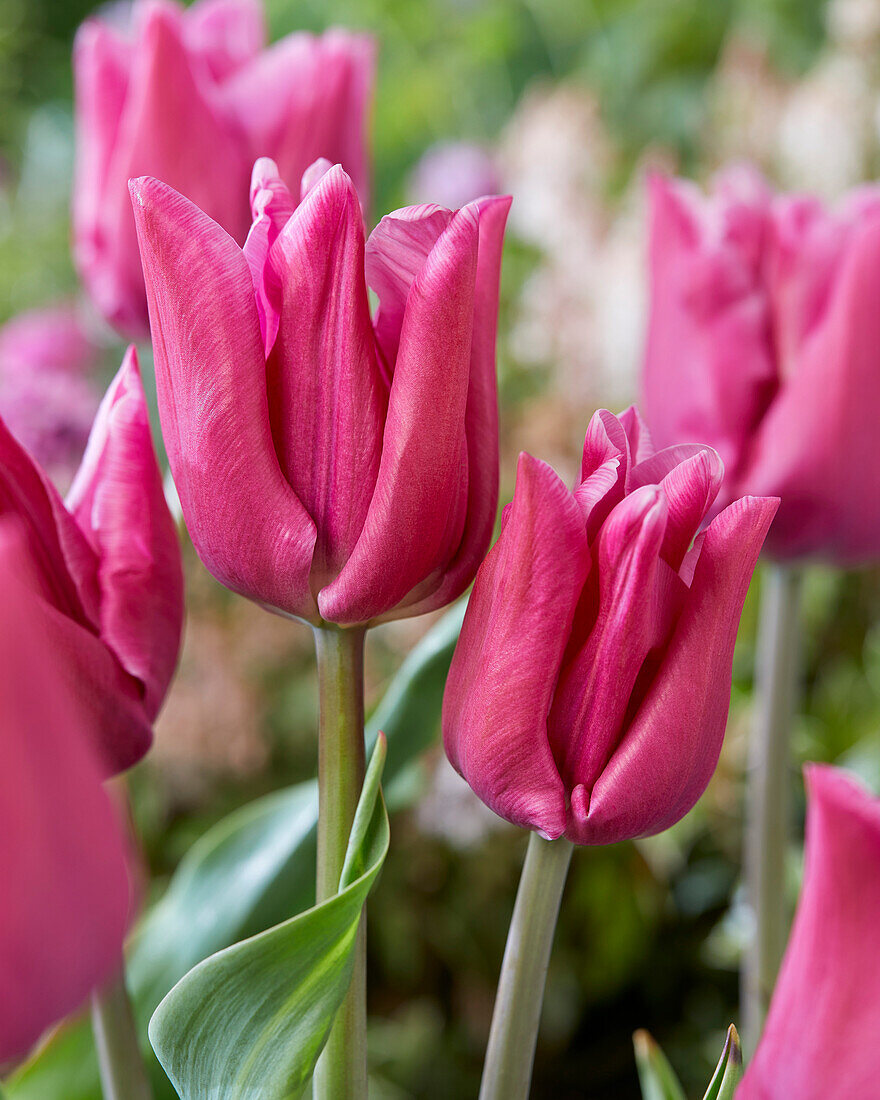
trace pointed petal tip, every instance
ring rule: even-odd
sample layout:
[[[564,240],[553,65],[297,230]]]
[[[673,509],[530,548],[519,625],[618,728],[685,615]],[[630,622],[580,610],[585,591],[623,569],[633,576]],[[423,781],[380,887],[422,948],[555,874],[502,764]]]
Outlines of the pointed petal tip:
[[[275,160],[267,156],[260,156],[254,163],[251,176],[251,194],[262,187],[267,180],[274,180],[280,178],[279,170]]]

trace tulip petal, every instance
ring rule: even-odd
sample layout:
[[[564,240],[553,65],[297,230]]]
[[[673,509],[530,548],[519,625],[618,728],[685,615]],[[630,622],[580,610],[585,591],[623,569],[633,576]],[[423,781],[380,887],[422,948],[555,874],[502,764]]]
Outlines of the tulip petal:
[[[315,523],[318,533],[311,579],[316,591],[341,572],[362,531],[379,469],[387,397],[377,361],[364,274],[364,233],[359,202],[350,179],[338,165],[324,175],[285,225],[271,251],[269,262],[275,271],[281,295],[278,335],[267,366],[270,418],[276,451],[284,474]]]
[[[618,419],[626,434],[629,444],[629,451],[634,465],[643,463],[654,454],[655,448],[648,428],[637,407],[633,405],[629,407],[620,414]]]
[[[18,518],[22,525],[43,596],[60,611],[97,635],[99,619],[98,563],[96,554],[60,499],[56,489],[0,420],[0,516]]]
[[[371,37],[335,30],[318,37],[304,33],[290,34],[233,75],[222,88],[222,98],[250,142],[251,157],[269,155],[277,162],[282,178],[292,186],[297,183],[317,157],[327,157],[334,163],[340,163],[353,179],[362,202],[367,203],[369,184],[369,166],[365,141],[366,121],[375,68],[375,46]]]
[[[265,45],[266,32],[262,4],[257,0],[197,0],[184,14],[183,26],[186,43],[190,50],[205,61],[212,77],[222,82],[259,54]]]
[[[511,200],[507,196],[483,198],[474,204],[479,212],[480,230],[470,376],[465,423],[467,440],[468,494],[465,527],[458,550],[446,569],[441,583],[433,594],[407,608],[407,615],[421,614],[444,606],[459,596],[470,583],[490,544],[498,506],[498,408],[496,358],[496,337],[499,288],[504,231]]]
[[[0,999],[0,1064],[25,1054],[47,1027],[74,1010],[118,966],[131,905],[126,846],[119,821],[100,785],[100,774],[91,749],[89,723],[57,672],[58,652],[35,606],[37,598],[18,578],[28,564],[14,531],[5,528],[0,535],[0,672],[0,746],[4,765],[0,771],[0,880],[3,884],[3,903],[0,907],[0,972],[3,976],[3,995]]]
[[[405,208],[384,216],[370,235],[365,251],[365,266],[367,283],[379,297],[379,307],[375,324],[376,338],[389,387],[397,357],[408,294],[412,285],[437,241],[453,217],[453,212],[434,205],[427,204]]]
[[[268,262],[269,253],[278,236],[293,213],[296,205],[287,187],[279,177],[277,167],[271,159],[263,157],[255,163],[251,181],[250,198],[253,221],[242,251],[251,271],[264,346],[264,353],[268,357],[277,336],[282,292],[276,272]]]
[[[704,447],[683,446],[668,448],[635,467],[632,472],[632,484],[660,484],[669,506],[669,518],[661,555],[673,569],[678,570],[702,523],[718,494],[724,474],[723,464],[715,451]]]
[[[410,289],[390,396],[378,479],[362,533],[342,573],[318,596],[322,616],[340,624],[365,622],[391,610],[420,584],[436,588],[449,561],[460,544],[464,525],[468,484],[465,421],[470,375],[475,288],[480,226],[476,210],[467,206],[457,213],[440,237]]]
[[[548,741],[547,721],[568,632],[590,564],[580,512],[570,493],[551,468],[528,455],[520,456],[516,490],[508,524],[479,571],[449,673],[443,707],[444,744],[450,761],[483,801],[504,818],[554,839],[562,834],[566,819],[564,787]]]
[[[131,347],[99,410],[79,472],[66,502],[99,557],[100,633],[126,671],[144,684],[146,716],[156,718],[177,662],[183,618],[183,575],[176,530],[165,500],[162,481],[152,442],[148,414],[135,349]]]
[[[549,722],[550,744],[568,790],[583,785],[589,793],[619,741],[630,695],[649,650],[663,642],[663,634],[672,624],[663,622],[663,608],[655,607],[658,557],[667,522],[667,507],[664,495],[657,487],[643,486],[618,504],[602,527],[597,554],[599,595],[597,619],[586,624],[589,633],[585,638],[575,629],[558,685]]]
[[[866,485],[875,488],[880,472],[876,437],[880,392],[880,373],[877,366],[877,349],[880,344],[880,311],[877,306],[880,283],[880,217],[875,217],[855,233],[840,266],[825,318],[803,348],[796,373],[783,383],[755,438],[752,463],[741,479],[753,492],[778,494],[783,501],[768,540],[768,552],[783,559],[817,555],[839,563],[858,564],[876,560],[880,546],[880,511],[866,495]]]
[[[880,802],[840,769],[810,764],[805,770],[808,799],[804,880],[797,913],[761,1040],[737,1093],[738,1100],[824,1100],[831,1097],[869,1097],[876,1093],[878,1073],[877,1035],[880,1030],[880,956],[876,950],[877,919],[880,912]]]
[[[664,656],[622,740],[588,797],[582,789],[572,793],[572,820],[566,835],[579,844],[598,844],[660,832],[684,816],[701,795],[717,763],[728,711],[733,649],[742,606],[758,554],[778,505],[777,500],[745,497],[731,505],[708,526],[685,607]]]
[[[160,413],[169,461],[193,542],[209,570],[228,587],[272,607],[310,619],[315,613],[308,580],[316,534],[315,526],[284,477],[275,454],[269,420],[260,329],[248,264],[232,238],[187,200],[159,181],[146,178],[131,183],[150,306]]]

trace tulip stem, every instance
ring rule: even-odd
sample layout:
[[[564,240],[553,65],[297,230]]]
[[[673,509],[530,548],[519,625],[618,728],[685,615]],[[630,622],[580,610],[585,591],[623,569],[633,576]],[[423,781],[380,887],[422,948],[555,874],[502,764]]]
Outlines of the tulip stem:
[[[547,972],[561,899],[574,846],[565,838],[549,841],[532,832],[530,837],[506,945],[491,1026],[479,1100],[527,1100],[531,1077]]]
[[[120,970],[115,978],[92,997],[92,1023],[104,1100],[151,1100],[152,1092],[140,1049],[131,1005],[125,984],[124,971]]]
[[[365,774],[363,671],[364,629],[315,628],[320,704],[319,735],[319,799],[317,869],[317,901],[323,901],[337,894],[350,833]],[[365,915],[362,915],[356,947],[352,982],[314,1073],[313,1100],[363,1100],[367,1095],[366,1028],[366,964]]]
[[[746,812],[743,871],[747,901],[754,919],[752,938],[744,953],[741,977],[741,1012],[746,1049],[755,1051],[785,947],[788,927],[785,887],[785,867],[789,836],[790,745],[792,723],[798,697],[800,670],[800,616],[802,573],[789,565],[771,564],[765,568],[762,587],[755,681],[756,700],[746,787]]]

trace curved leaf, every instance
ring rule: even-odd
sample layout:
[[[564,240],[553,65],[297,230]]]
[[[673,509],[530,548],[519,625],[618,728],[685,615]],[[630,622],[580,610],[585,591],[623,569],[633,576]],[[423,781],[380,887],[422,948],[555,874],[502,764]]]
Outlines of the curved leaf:
[[[732,1100],[743,1075],[743,1066],[742,1051],[737,1030],[732,1023],[728,1030],[721,1056],[703,1100]]]
[[[389,842],[388,819],[378,786],[385,757],[385,741],[380,735],[370,763],[353,826],[338,895],[295,917],[198,963],[164,998],[150,1022],[149,1035],[156,1053],[183,1100],[231,1100],[245,1096],[258,1096],[265,1100],[283,1100],[300,1095],[312,1074],[351,979],[355,944],[362,908],[385,859]]]
[[[633,1034],[634,1051],[643,1100],[686,1100],[685,1093],[674,1071],[660,1047],[647,1031],[639,1030]]]

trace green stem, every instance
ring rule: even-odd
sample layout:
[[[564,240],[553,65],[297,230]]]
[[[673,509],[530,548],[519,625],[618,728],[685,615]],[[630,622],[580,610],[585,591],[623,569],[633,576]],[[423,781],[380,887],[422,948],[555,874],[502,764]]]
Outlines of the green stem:
[[[352,824],[365,775],[363,668],[364,629],[315,628],[320,703],[319,738],[319,803],[317,873],[317,901],[324,901],[337,893]],[[352,982],[314,1074],[313,1100],[362,1100],[367,1097],[365,915],[359,929]]]
[[[741,979],[741,1012],[746,1050],[755,1050],[785,947],[789,923],[785,895],[785,867],[789,838],[790,743],[792,723],[798,697],[800,673],[800,613],[802,574],[793,567],[777,564],[766,566],[762,587],[755,684],[756,700],[747,779],[744,860],[744,879],[747,901],[754,920],[753,936],[743,956]]]
[[[531,832],[504,955],[484,1067],[479,1100],[527,1100],[529,1089],[548,966],[562,894],[574,845],[564,839],[548,841]]]
[[[131,1005],[125,985],[124,974],[121,970],[108,985],[94,994],[92,1002],[92,1022],[104,1100],[151,1100],[152,1093],[140,1049]]]

